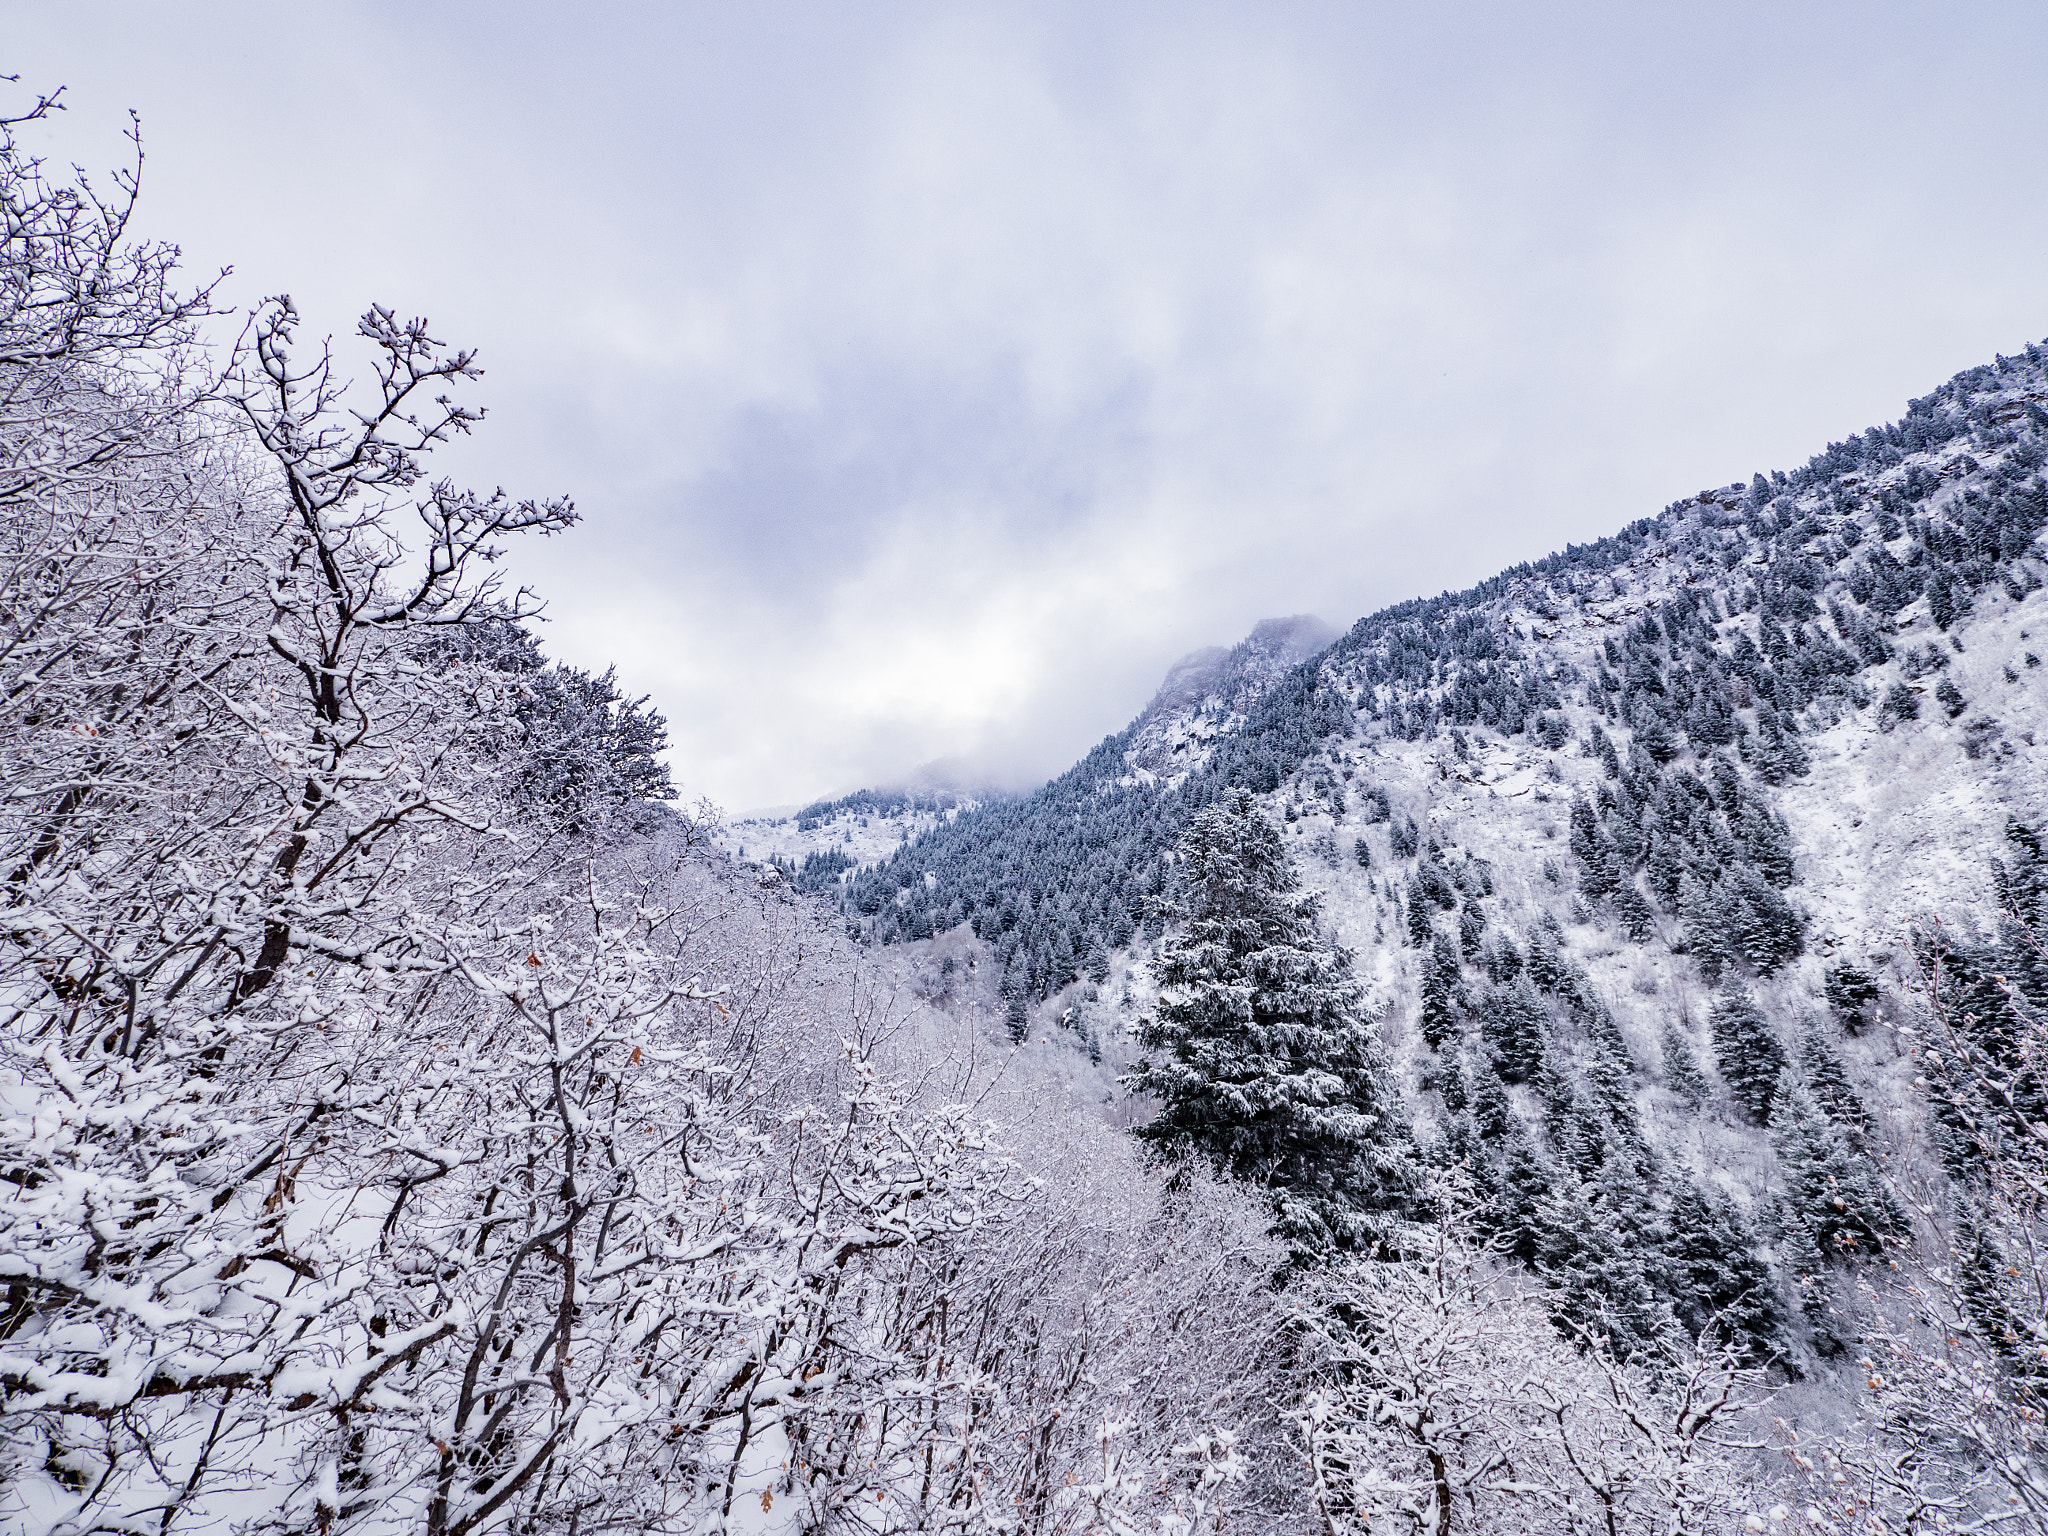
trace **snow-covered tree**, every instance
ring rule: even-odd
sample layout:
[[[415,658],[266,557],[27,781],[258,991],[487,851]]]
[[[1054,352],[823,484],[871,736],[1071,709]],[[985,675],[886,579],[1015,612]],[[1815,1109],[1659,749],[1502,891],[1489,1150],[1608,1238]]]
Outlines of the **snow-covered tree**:
[[[1456,994],[1461,972],[1457,951],[1448,935],[1436,931],[1422,963],[1423,973],[1418,1024],[1424,1039],[1434,1049],[1439,1050],[1455,1036],[1457,1027]]]
[[[1785,1065],[1785,1054],[1772,1027],[1748,991],[1732,978],[1717,996],[1709,1012],[1710,1029],[1719,1070],[1745,1115],[1760,1124],[1768,1121]]]
[[[1669,1087],[1689,1104],[1697,1107],[1706,1098],[1710,1085],[1700,1066],[1691,1041],[1675,1021],[1667,1020],[1662,1033],[1661,1046],[1665,1078]]]
[[[1129,1088],[1158,1100],[1158,1113],[1136,1133],[1164,1162],[1201,1164],[1269,1191],[1280,1231],[1301,1262],[1384,1237],[1413,1200],[1416,1167],[1412,1143],[1361,986],[1348,973],[1348,963],[1316,930],[1316,902],[1300,891],[1280,838],[1248,792],[1232,790],[1195,818],[1181,846],[1180,928],[1166,941],[1154,971],[1163,993],[1157,1011],[1140,1029],[1146,1056],[1126,1080]]]
[[[1347,1260],[1321,1278],[1309,1322],[1318,1377],[1294,1415],[1318,1513],[1331,1533],[1394,1531],[1440,1536],[1462,1529],[1527,1533],[1703,1533],[1725,1527],[1752,1492],[1739,1443],[1739,1427],[1757,1397],[1756,1377],[1724,1352],[1676,1344],[1626,1359],[1558,1337],[1539,1289],[1503,1265],[1448,1202],[1417,1256],[1404,1263]]]
[[[1770,1267],[1759,1254],[1751,1226],[1725,1197],[1712,1194],[1687,1181],[1673,1195],[1661,1256],[1672,1285],[1677,1318],[1693,1337],[1725,1345],[1747,1364],[1762,1365],[1783,1355],[1787,1346],[1784,1318]]]
[[[1839,1262],[1880,1257],[1887,1242],[1905,1235],[1906,1219],[1883,1181],[1880,1167],[1854,1147],[1847,1129],[1825,1112],[1814,1090],[1788,1072],[1778,1091],[1772,1119],[1773,1137],[1782,1184],[1780,1200],[1785,1220],[1805,1226],[1820,1251]]]
[[[1059,1503],[1100,1455],[1087,1425],[1116,1418],[1142,1490],[1116,1507],[1131,1529],[1183,1530],[1244,1494],[1222,1414],[1272,1390],[1245,1307],[1281,1259],[1256,1220],[1194,1178],[1169,1214],[1138,1168],[1064,1205],[991,1144],[989,1128],[895,1040],[902,1025],[862,977],[821,967],[814,919],[720,882],[687,818],[591,815],[654,793],[652,720],[594,678],[583,727],[612,734],[550,779],[565,744],[520,717],[535,691],[493,646],[530,606],[494,578],[500,540],[567,527],[567,504],[475,496],[426,474],[427,453],[479,419],[459,398],[475,359],[378,308],[358,328],[375,366],[358,397],[282,299],[261,309],[218,390],[178,356],[201,302],[173,297],[168,252],[123,247],[125,208],[53,187],[0,135],[0,689],[13,713],[0,753],[0,1375],[0,1525],[25,1531],[706,1531],[770,1513],[809,1529],[994,1528]],[[1191,1328],[1219,1374],[1166,1369],[1149,1341]]]

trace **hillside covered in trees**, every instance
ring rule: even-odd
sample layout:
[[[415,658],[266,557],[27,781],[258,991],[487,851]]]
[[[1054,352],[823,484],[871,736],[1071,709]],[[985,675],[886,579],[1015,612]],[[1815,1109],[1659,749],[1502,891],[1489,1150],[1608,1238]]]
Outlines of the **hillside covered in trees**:
[[[2047,803],[2035,742],[2048,725],[2035,629],[2048,630],[2038,538],[2048,521],[2048,349],[2034,346],[1964,373],[1803,466],[1690,496],[1606,539],[1512,569],[1471,589],[1382,610],[1247,697],[1190,694],[1168,727],[1154,708],[1034,795],[965,810],[880,858],[798,876],[869,946],[971,943],[1013,1034],[1088,1056],[1133,1095],[1121,1112],[1142,1126],[1174,1079],[1146,1061],[1190,985],[1179,961],[1190,830],[1227,797],[1249,791],[1282,835],[1332,943],[1366,978],[1425,1162],[1464,1183],[1473,1236],[1540,1280],[1556,1325],[1623,1358],[1662,1348],[1675,1330],[1777,1375],[1810,1424],[1851,1416],[1915,1321],[2004,1383],[2023,1481],[2041,1476],[2031,1387],[2048,1341],[2034,1178],[2005,1164],[2033,1158],[2036,925],[2029,914]],[[1975,1161],[1996,1113],[1955,1108],[1935,1064],[2013,1106],[1996,1155],[2000,1236],[1981,1245],[1987,1184]],[[1987,1467],[1992,1437],[1950,1445]],[[1162,736],[1193,748],[1156,772]],[[1930,1267],[1917,1284],[1897,1281],[1909,1253]]]

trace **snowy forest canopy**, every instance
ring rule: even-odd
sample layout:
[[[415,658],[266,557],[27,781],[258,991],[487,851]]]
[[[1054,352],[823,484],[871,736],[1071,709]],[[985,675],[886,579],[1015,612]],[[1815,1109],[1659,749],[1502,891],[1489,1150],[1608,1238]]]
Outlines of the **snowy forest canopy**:
[[[1810,768],[1804,740],[1828,710],[1918,708],[1856,695],[1865,668],[1896,663],[1884,621],[1924,595],[1944,631],[1993,582],[2026,597],[2042,507],[2035,418],[1975,420],[1968,389],[1717,513],[1705,549],[1727,573],[1777,551],[1746,587],[1665,606],[1576,673],[1471,608],[1524,583],[1616,569],[1652,529],[1372,619],[1285,680],[1180,784],[1126,782],[1116,737],[1040,795],[963,810],[877,869],[814,865],[796,894],[725,859],[669,783],[663,718],[600,674],[548,661],[496,562],[513,540],[574,535],[569,501],[475,494],[431,472],[435,449],[482,426],[476,357],[382,306],[356,326],[373,367],[351,379],[286,297],[234,318],[128,226],[138,182],[64,180],[31,155],[38,102],[0,131],[0,684],[7,710],[0,872],[0,1520],[20,1531],[481,1531],[1572,1532],[2039,1527],[2048,1514],[2042,1423],[2044,866],[2037,834],[2017,821],[2000,855],[1995,921],[1920,935],[1921,1139],[1881,1147],[1827,1028],[1793,1034],[1747,990],[1804,953],[1789,833],[1769,791]],[[1354,772],[1362,722],[1399,741],[1514,735],[1582,750],[1601,787],[1573,804],[1560,884],[1625,928],[1675,924],[1685,961],[1714,983],[1713,1068],[1785,1170],[1775,1251],[1739,1208],[1675,1170],[1635,1118],[1632,1048],[1552,925],[1514,936],[1485,916],[1494,876]],[[1125,1085],[1150,1115],[1132,1136],[1075,1090],[1052,1053],[998,1049],[979,1017],[855,940],[931,941],[969,934],[1011,1021],[1119,954],[1155,993]],[[1323,925],[1284,835],[1312,803],[1360,816],[1353,860],[1383,880],[1424,979],[1418,1027],[1439,1066],[1419,1117],[1392,1070],[1384,1009]],[[2004,433],[1996,487],[1949,518],[1880,502],[1919,555],[1856,537],[1841,478],[1926,449],[1944,430]],[[1808,1365],[1840,1357],[1859,1395],[1794,1427],[1772,1404]],[[1846,965],[1828,973],[1838,1019],[1872,1028],[1873,978]],[[1712,1089],[1682,1040],[1663,1059],[1675,1091]]]

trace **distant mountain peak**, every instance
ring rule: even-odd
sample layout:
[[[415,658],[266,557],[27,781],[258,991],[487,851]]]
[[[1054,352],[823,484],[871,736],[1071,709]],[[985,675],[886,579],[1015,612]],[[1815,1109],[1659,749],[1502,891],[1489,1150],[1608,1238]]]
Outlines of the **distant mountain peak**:
[[[1137,719],[1126,760],[1133,769],[1168,776],[1187,771],[1205,756],[1208,741],[1235,728],[1250,705],[1287,671],[1330,646],[1343,632],[1314,614],[1301,614],[1260,620],[1245,639],[1233,647],[1210,646],[1187,654],[1170,668],[1158,692]]]

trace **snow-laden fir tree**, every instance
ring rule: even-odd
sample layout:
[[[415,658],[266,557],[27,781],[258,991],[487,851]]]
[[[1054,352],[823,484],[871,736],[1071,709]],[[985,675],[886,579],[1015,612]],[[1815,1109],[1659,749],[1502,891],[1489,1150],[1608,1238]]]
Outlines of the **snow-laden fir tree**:
[[[1688,1038],[1675,1022],[1666,1020],[1662,1037],[1662,1054],[1667,1085],[1688,1103],[1696,1107],[1705,1099],[1709,1090],[1709,1084],[1698,1063],[1697,1056]]]
[[[1695,1338],[1724,1344],[1746,1363],[1760,1365],[1785,1353],[1785,1322],[1769,1266],[1757,1252],[1755,1237],[1739,1210],[1727,1199],[1684,1181],[1672,1199],[1662,1254],[1678,1320]]]
[[[1349,974],[1348,958],[1318,933],[1316,900],[1301,891],[1279,836],[1246,790],[1231,790],[1195,818],[1181,844],[1180,930],[1168,938],[1154,967],[1162,1001],[1139,1033],[1146,1055],[1125,1081],[1130,1090],[1157,1098],[1160,1112],[1136,1133],[1164,1163],[1201,1163],[1270,1192],[1277,1228],[1299,1264],[1389,1238],[1415,1197],[1417,1166],[1412,1142],[1362,988]]]
[[[1773,1142],[1783,1179],[1782,1204],[1787,1221],[1805,1225],[1824,1257],[1845,1260],[1878,1256],[1886,1240],[1905,1236],[1908,1221],[1873,1161],[1855,1150],[1849,1132],[1828,1113],[1815,1091],[1788,1070],[1779,1087],[1773,1120]]]
[[[1710,1011],[1710,1026],[1721,1073],[1747,1116],[1759,1125],[1768,1122],[1785,1064],[1785,1054],[1772,1028],[1747,990],[1731,980],[1714,1002]]]
[[[1457,1030],[1455,996],[1461,974],[1457,953],[1448,935],[1435,931],[1428,954],[1422,960],[1423,978],[1421,994],[1419,1028],[1425,1040],[1433,1050],[1440,1050]]]

